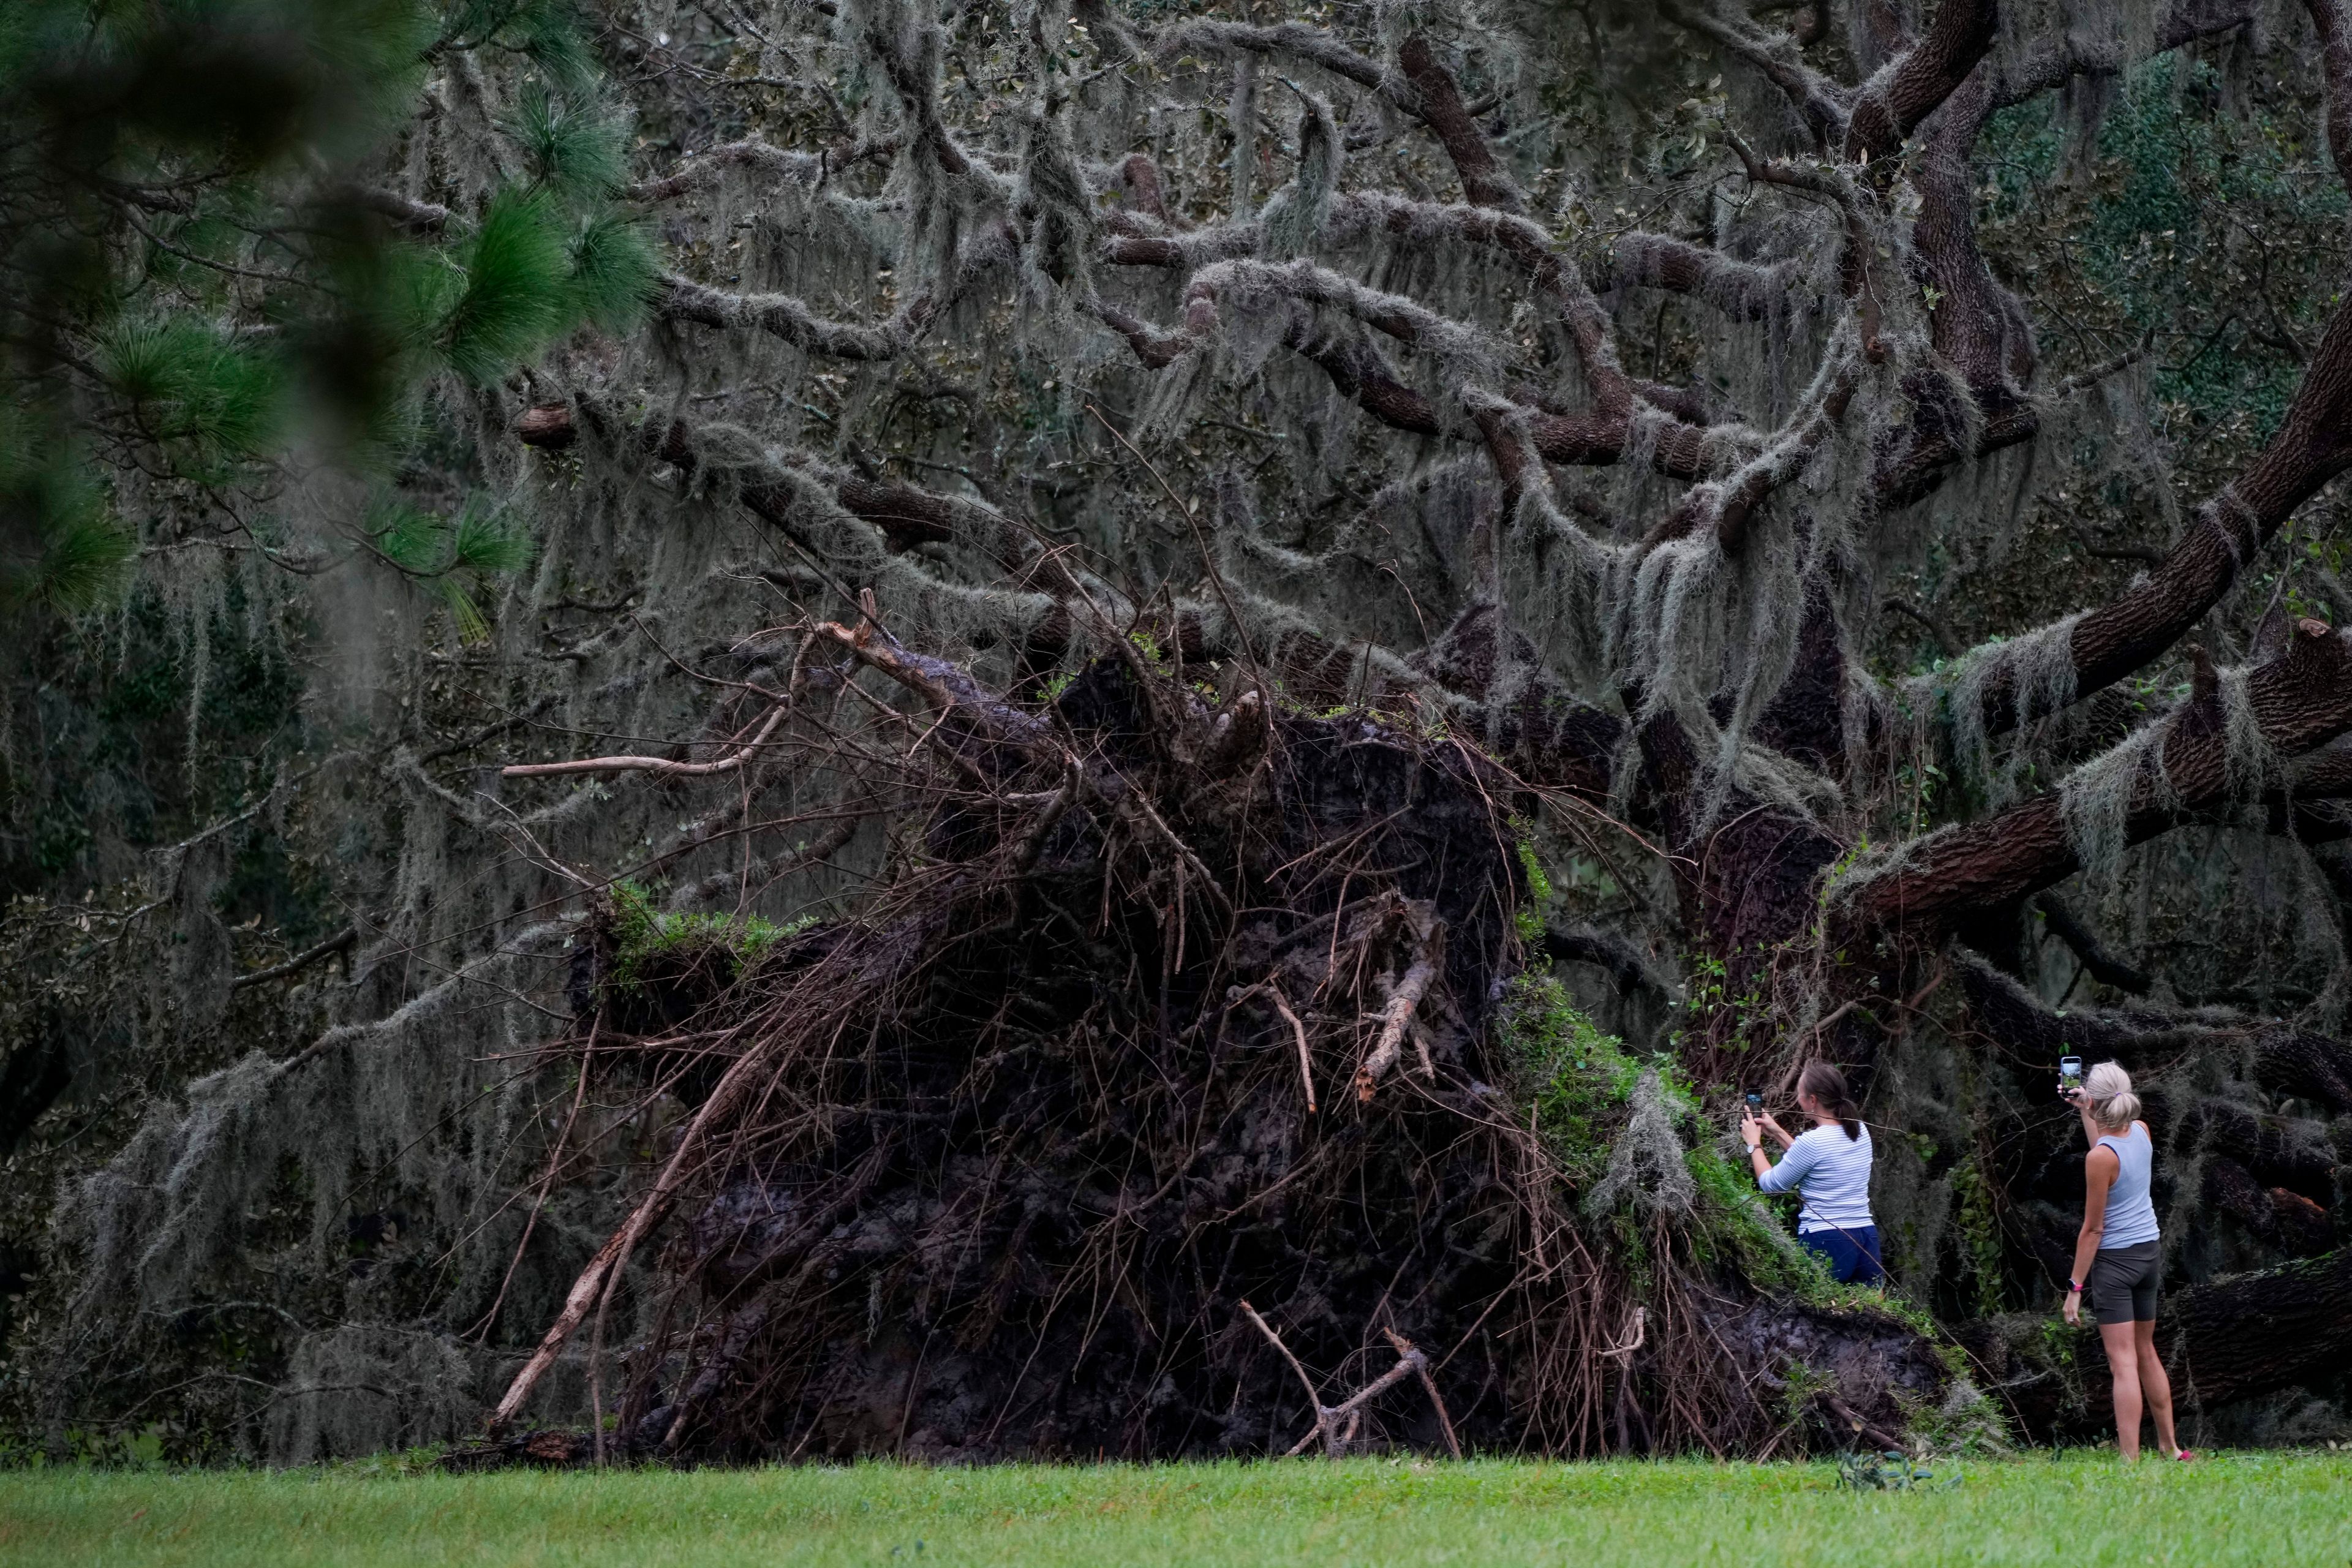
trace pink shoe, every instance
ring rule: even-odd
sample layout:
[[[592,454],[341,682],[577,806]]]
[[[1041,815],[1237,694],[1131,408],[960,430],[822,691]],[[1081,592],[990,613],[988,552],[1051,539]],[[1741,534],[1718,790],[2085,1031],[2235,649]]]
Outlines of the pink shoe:
[[[2172,1458],[2178,1462],[2188,1463],[2195,1462],[2196,1457],[2191,1450],[2184,1448],[2177,1448]]]

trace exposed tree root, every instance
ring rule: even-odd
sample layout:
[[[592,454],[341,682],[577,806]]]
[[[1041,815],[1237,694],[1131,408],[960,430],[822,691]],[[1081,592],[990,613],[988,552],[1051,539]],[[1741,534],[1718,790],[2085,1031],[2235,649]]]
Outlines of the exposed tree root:
[[[1903,1396],[1939,1390],[1942,1369],[1909,1328],[1793,1307],[1705,1254],[1688,1199],[1612,1179],[1607,1205],[1582,1210],[1522,1107],[1533,1084],[1492,1023],[1519,950],[1511,915],[1523,896],[1507,776],[1473,748],[1365,714],[1273,716],[1255,687],[1213,703],[1142,659],[1098,659],[1047,704],[1025,708],[897,643],[873,625],[817,627],[818,640],[930,708],[914,747],[854,753],[891,758],[921,853],[858,917],[798,934],[733,981],[689,963],[596,986],[602,1006],[657,1014],[669,1038],[702,1042],[647,1064],[656,1079],[708,1085],[627,1222],[601,1251],[492,1419],[502,1429],[625,1277],[664,1291],[655,1332],[622,1357],[619,1452],[688,1456],[1280,1454],[1304,1446],[1759,1451],[1860,1418],[1870,1431],[1901,1426]],[[1685,1154],[1671,1115],[1635,1093],[1624,1139],[1678,1171]],[[1645,1276],[1628,1275],[1595,1235],[1645,1214]],[[671,1210],[688,1215],[646,1278],[626,1263]],[[1839,1400],[1787,1410],[1791,1376]],[[1318,1389],[1334,1381],[1357,1392],[1328,1406]]]

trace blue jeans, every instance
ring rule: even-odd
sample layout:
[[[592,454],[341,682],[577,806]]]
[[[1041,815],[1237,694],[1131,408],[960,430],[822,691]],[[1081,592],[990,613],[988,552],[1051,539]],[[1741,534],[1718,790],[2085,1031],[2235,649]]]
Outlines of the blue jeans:
[[[1823,1257],[1833,1278],[1841,1283],[1874,1284],[1884,1279],[1878,1233],[1874,1225],[1805,1232],[1799,1236],[1800,1244]]]

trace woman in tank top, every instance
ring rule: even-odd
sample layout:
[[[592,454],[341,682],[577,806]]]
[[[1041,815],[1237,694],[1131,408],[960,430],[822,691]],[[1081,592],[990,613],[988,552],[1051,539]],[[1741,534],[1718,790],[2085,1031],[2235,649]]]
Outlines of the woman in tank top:
[[[2068,1324],[2079,1323],[2082,1298],[2088,1293],[2109,1364],[2120,1454],[2127,1461],[2137,1460],[2143,1406],[2153,1418],[2161,1449],[2179,1460],[2191,1458],[2177,1443],[2168,1376],[2152,1343],[2161,1275],[2159,1231],[2150,1195],[2153,1143],[2128,1076],[2117,1063],[2109,1060],[2094,1067],[2082,1088],[2070,1091],[2091,1146],[2085,1159],[2085,1209],[2063,1310]]]

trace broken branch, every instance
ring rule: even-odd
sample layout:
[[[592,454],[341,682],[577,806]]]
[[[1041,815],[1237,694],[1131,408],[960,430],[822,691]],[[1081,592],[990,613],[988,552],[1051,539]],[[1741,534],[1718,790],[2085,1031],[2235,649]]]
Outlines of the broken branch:
[[[1356,1086],[1360,1103],[1369,1103],[1379,1080],[1396,1061],[1413,1013],[1436,972],[1443,947],[1444,928],[1424,907],[1415,916],[1422,928],[1415,958],[1391,993],[1385,1008],[1381,1030],[1373,1048],[1358,1072]]]

